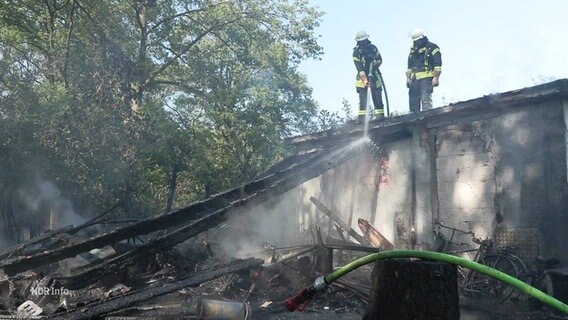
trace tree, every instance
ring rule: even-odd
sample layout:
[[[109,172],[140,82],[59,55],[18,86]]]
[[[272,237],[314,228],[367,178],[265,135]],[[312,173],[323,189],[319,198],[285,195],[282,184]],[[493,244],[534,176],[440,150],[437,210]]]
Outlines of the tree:
[[[133,0],[125,1],[49,0],[43,1],[0,2],[0,133],[5,138],[0,144],[0,149],[8,156],[0,160],[0,187],[5,195],[16,189],[33,166],[33,173],[55,182],[63,192],[75,201],[99,211],[120,201],[122,211],[130,214],[151,213],[195,200],[250,179],[284,155],[281,137],[313,130],[318,109],[311,97],[311,90],[297,68],[300,61],[318,56],[321,52],[314,31],[322,14],[308,5],[308,1],[248,0],[217,1],[201,0]],[[4,215],[11,201],[4,198],[0,209]]]

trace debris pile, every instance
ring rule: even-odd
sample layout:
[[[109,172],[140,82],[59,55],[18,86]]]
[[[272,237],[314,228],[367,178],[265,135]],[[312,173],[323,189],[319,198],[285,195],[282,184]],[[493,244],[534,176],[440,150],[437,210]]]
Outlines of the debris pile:
[[[309,244],[278,248],[264,242],[262,252],[251,253],[251,257],[239,259],[222,254],[217,247],[215,239],[206,239],[201,232],[207,230],[198,223],[213,228],[216,223],[206,224],[204,219],[189,221],[176,229],[170,228],[148,235],[138,235],[138,227],[147,227],[147,220],[127,223],[113,230],[104,230],[105,226],[117,224],[109,219],[110,211],[79,226],[69,226],[50,232],[7,249],[0,254],[3,260],[0,266],[0,319],[17,317],[32,318],[85,319],[95,318],[115,319],[129,317],[136,319],[194,317],[205,319],[250,319],[253,311],[267,319],[273,314],[286,312],[282,302],[285,298],[312,281],[314,277],[330,271],[337,259],[347,260],[357,256],[357,252],[369,252],[377,249],[345,240],[340,225],[346,225],[327,208],[327,214],[337,222],[338,237],[323,239],[319,228],[313,228]],[[319,301],[308,307],[307,311],[343,313],[363,309],[369,298],[370,267],[337,282],[328,290],[332,298]],[[156,225],[173,214],[150,218]],[[366,244],[370,242],[351,229],[348,234],[355,234]],[[186,246],[175,246],[183,241]],[[334,258],[333,252],[341,253]],[[320,208],[326,207],[318,201]],[[255,255],[267,258],[258,259]]]

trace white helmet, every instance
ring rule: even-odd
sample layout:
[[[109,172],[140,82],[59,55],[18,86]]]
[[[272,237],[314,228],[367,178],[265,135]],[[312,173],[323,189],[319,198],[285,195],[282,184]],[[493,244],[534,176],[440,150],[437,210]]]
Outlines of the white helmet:
[[[424,37],[424,31],[421,29],[415,29],[411,34],[412,41],[415,41],[420,39]]]
[[[357,41],[361,41],[365,40],[369,38],[369,36],[365,31],[361,30],[356,33],[355,40]]]

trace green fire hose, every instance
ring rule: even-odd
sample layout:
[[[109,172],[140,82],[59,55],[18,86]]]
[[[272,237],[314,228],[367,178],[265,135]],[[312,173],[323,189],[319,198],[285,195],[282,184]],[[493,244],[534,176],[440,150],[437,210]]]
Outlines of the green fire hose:
[[[315,293],[324,290],[327,286],[348,273],[362,266],[381,259],[398,258],[416,258],[441,261],[461,266],[489,276],[506,283],[524,293],[533,297],[554,308],[568,315],[568,305],[514,277],[482,264],[463,258],[447,254],[437,252],[417,250],[395,250],[373,253],[355,260],[326,275],[316,279],[313,285],[304,289],[299,293],[293,297],[286,300],[285,304],[289,311],[293,311],[299,309],[306,302],[314,298]]]

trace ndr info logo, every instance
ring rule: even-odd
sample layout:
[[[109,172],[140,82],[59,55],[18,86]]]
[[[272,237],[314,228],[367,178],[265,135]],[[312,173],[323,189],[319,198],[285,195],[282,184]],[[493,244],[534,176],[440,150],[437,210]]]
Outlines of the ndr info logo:
[[[69,295],[69,290],[65,288],[60,288],[50,287],[40,286],[40,285],[36,283],[36,284],[32,286],[31,290],[30,290],[32,295],[40,296],[53,295]]]

